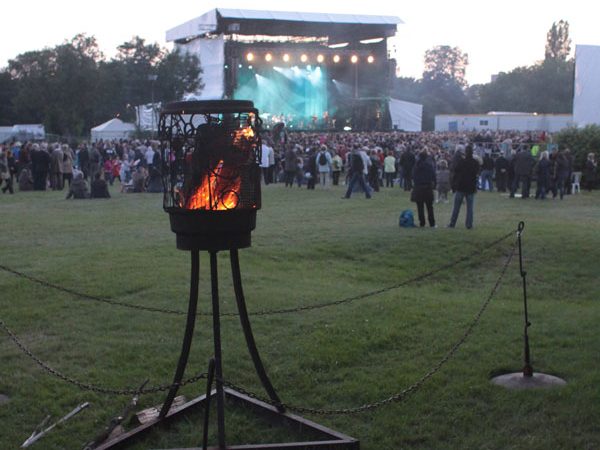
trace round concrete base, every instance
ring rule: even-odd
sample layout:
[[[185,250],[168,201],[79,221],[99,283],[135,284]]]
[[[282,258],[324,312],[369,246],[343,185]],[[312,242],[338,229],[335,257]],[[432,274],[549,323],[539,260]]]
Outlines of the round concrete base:
[[[540,373],[535,373],[530,377],[525,377],[521,371],[516,373],[513,373],[497,376],[491,379],[492,383],[502,386],[508,389],[520,389],[543,388],[551,388],[566,385],[566,381],[558,377],[551,375]]]

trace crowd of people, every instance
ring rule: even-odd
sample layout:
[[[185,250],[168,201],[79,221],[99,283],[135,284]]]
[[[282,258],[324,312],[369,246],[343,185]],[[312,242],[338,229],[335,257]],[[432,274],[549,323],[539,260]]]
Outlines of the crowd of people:
[[[120,180],[120,192],[162,192],[162,183],[159,168],[153,163],[158,154],[159,142],[127,140],[106,142],[83,143],[75,147],[65,144],[42,142],[15,142],[0,145],[0,177],[3,193],[15,193],[15,183],[20,191],[68,190],[66,198],[110,198],[108,186],[112,186],[115,180]]]
[[[531,194],[532,180],[536,182],[535,198],[543,200],[550,196],[562,199],[569,193],[574,170],[574,158],[568,148],[559,148],[547,133],[491,132],[477,133],[331,132],[264,132],[261,164],[265,184],[282,183],[287,187],[325,188],[345,184],[344,199],[361,190],[367,199],[381,189],[397,186],[411,194],[411,198],[417,205],[420,226],[424,226],[427,209],[429,226],[435,226],[433,202],[448,202],[450,191],[454,192],[454,209],[449,226],[455,226],[460,205],[465,201],[467,206],[467,227],[473,227],[473,196],[477,190],[506,192],[509,197],[529,198]],[[65,144],[38,142],[15,142],[0,145],[0,176],[3,193],[13,193],[17,183],[19,191],[36,190],[68,190],[67,198],[104,198],[110,196],[109,186],[119,179],[121,192],[162,192],[163,187],[157,162],[160,158],[159,141],[120,140],[107,142],[81,143],[75,147]],[[590,151],[582,171],[582,186],[590,190],[595,187],[598,172],[595,154]]]

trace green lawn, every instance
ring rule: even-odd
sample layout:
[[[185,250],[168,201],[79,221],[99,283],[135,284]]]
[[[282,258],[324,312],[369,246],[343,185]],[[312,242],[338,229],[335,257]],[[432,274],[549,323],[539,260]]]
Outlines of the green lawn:
[[[600,193],[584,193],[553,201],[509,199],[496,193],[478,193],[475,199],[475,229],[465,230],[463,209],[456,229],[446,229],[451,205],[435,205],[439,229],[399,229],[399,211],[414,206],[400,189],[384,190],[369,200],[360,195],[341,201],[342,188],[312,191],[273,185],[265,187],[252,247],[239,251],[244,288],[250,312],[336,301],[397,284],[468,254],[474,257],[422,281],[343,304],[289,314],[251,316],[258,347],[271,379],[284,403],[305,407],[333,409],[351,408],[385,399],[407,388],[435,366],[463,334],[489,294],[514,243],[514,236],[483,252],[481,248],[524,223],[524,263],[528,281],[531,353],[534,370],[561,376],[569,385],[555,390],[507,391],[488,382],[492,375],[522,368],[522,288],[516,256],[500,287],[472,334],[442,369],[405,399],[359,414],[306,417],[361,440],[361,449],[600,449],[600,280]],[[64,192],[22,193],[0,195],[0,264],[76,291],[131,304],[186,311],[189,282],[190,254],[177,250],[159,194],[120,194],[115,186],[111,200],[65,201]],[[0,269],[0,319],[39,359],[75,380],[116,389],[133,388],[149,377],[149,385],[169,384],[174,374],[186,316],[143,311],[87,300],[39,285]],[[11,399],[0,406],[0,449],[17,449],[48,413],[57,419],[87,400],[92,406],[43,438],[32,449],[82,449],[126,404],[130,398],[84,391],[43,371],[0,330],[0,392]],[[238,318],[227,316],[222,320],[224,378],[264,396],[245,347]],[[227,443],[278,442],[303,438],[267,424],[244,409],[227,404]],[[170,429],[154,432],[132,449],[200,446],[202,433],[202,414],[190,414]],[[208,317],[199,318],[186,378],[205,371],[212,352],[212,326]],[[227,252],[219,253],[221,311],[236,311]],[[208,255],[201,255],[200,311],[210,310]],[[140,409],[162,403],[165,393],[142,395]],[[203,381],[180,390],[190,399],[205,392]],[[210,429],[214,444],[215,421]]]

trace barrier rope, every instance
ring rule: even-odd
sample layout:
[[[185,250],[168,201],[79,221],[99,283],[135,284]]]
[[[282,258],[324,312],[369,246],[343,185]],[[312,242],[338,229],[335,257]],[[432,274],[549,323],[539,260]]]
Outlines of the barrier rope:
[[[309,305],[305,305],[289,308],[266,310],[261,310],[248,313],[252,316],[262,316],[293,313],[325,308],[364,299],[397,289],[416,282],[422,281],[442,271],[449,269],[478,255],[482,252],[494,247],[502,242],[512,235],[514,230],[471,253],[455,259],[432,270],[425,272],[393,285],[365,293],[337,300]],[[122,307],[144,311],[176,315],[187,315],[184,311],[138,305],[79,292],[73,289],[57,285],[52,283],[15,270],[0,263],[0,269],[45,287],[60,291],[76,297]],[[236,312],[220,313],[222,317],[240,315]],[[212,312],[198,312],[198,316],[212,316]]]
[[[361,405],[357,407],[340,409],[320,409],[304,407],[285,403],[277,404],[233,383],[223,380],[223,384],[228,387],[236,390],[245,395],[276,407],[281,405],[286,409],[300,413],[306,413],[318,415],[346,415],[355,414],[370,410],[376,409],[392,402],[400,401],[416,391],[429,379],[437,373],[457,352],[473,332],[497,291],[511,261],[515,252],[516,244],[514,244],[506,260],[496,281],[488,296],[482,304],[474,318],[468,326],[463,334],[454,344],[446,354],[427,372],[415,382],[401,391],[383,399],[374,402]]]

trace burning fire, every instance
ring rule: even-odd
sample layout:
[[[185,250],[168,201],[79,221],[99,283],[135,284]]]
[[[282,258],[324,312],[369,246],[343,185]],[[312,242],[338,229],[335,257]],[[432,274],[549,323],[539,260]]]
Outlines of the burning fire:
[[[231,177],[227,176],[227,171],[223,164],[223,160],[220,160],[215,168],[207,173],[204,177],[202,182],[193,195],[191,195],[186,203],[186,209],[223,210],[235,209],[239,200],[239,193],[241,181],[239,177]]]
[[[182,207],[193,210],[199,209],[208,210],[224,210],[235,209],[238,205],[240,197],[241,181],[238,170],[234,169],[237,165],[246,163],[247,159],[255,144],[254,138],[256,134],[250,125],[233,131],[230,137],[234,155],[223,155],[216,165],[202,175],[202,181],[189,197],[183,199]]]

